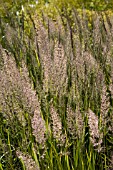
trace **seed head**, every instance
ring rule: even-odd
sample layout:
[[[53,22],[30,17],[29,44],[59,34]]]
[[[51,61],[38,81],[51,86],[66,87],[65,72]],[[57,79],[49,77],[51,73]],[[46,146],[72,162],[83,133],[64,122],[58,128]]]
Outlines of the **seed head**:
[[[92,143],[95,148],[96,146],[96,148],[99,152],[101,149],[102,139],[103,135],[104,134],[100,133],[98,125],[98,118],[95,114],[90,108],[87,113],[88,117],[88,122],[90,134],[90,138],[91,142]]]
[[[16,154],[18,158],[22,160],[26,168],[26,170],[40,170],[40,167],[39,169],[38,164],[37,166],[34,160],[33,160],[31,156],[27,153],[27,154],[22,153],[21,151],[17,151]]]

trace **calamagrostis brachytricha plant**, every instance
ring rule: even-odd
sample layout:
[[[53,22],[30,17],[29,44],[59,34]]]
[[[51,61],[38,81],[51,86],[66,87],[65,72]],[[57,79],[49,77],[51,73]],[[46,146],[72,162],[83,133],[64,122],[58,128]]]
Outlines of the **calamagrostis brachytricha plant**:
[[[26,169],[27,170],[40,170],[40,167],[39,169],[38,164],[37,166],[35,162],[29,154],[25,154],[20,151],[16,151],[16,154],[19,159],[21,159],[22,163],[23,162]]]
[[[78,137],[81,138],[83,134],[84,126],[84,124],[81,112],[78,110],[77,110],[74,112],[71,107],[67,107],[67,125],[69,132],[72,136],[73,140],[74,139]]]
[[[40,58],[43,70],[44,77],[43,80],[43,87],[44,91],[48,91],[48,85],[50,81],[50,74],[52,65],[51,60],[51,55],[49,49],[49,45],[48,32],[43,25],[44,24],[40,21],[35,20],[36,31],[38,32],[36,32],[37,36],[36,34],[37,38],[37,42],[39,46],[39,51],[41,58]]]
[[[55,24],[54,24],[50,21],[48,21],[48,24],[45,22],[48,26],[48,31],[47,29],[43,26],[41,21],[39,21],[36,23],[37,31],[37,39],[39,43],[39,49],[41,56],[41,62],[43,70],[44,76],[43,83],[43,87],[45,91],[48,91],[48,88],[53,92],[64,90],[66,87],[66,81],[67,65],[66,67],[67,61],[67,57],[66,57],[63,45],[59,39],[59,33],[57,28],[56,30]],[[54,29],[55,31],[53,31]],[[54,34],[52,33],[54,32]],[[46,19],[47,21],[47,18]]]
[[[50,79],[52,76],[52,86],[53,90],[58,91],[59,91],[63,88],[66,88],[66,80],[67,74],[66,76],[67,69],[67,65],[66,67],[67,61],[64,50],[64,48],[62,44],[58,44],[60,43],[57,41],[55,43],[54,52],[54,56],[52,70],[50,77],[51,75]]]
[[[33,90],[32,85],[29,78],[28,71],[24,63],[22,66],[21,71],[19,71],[14,60],[13,60],[12,56],[8,55],[2,48],[2,54],[4,61],[4,65],[2,69],[0,71],[0,107],[1,105],[0,110],[7,115],[7,118],[12,118],[15,112],[19,117],[21,108],[23,111],[28,113],[32,120],[30,121],[32,122],[33,134],[35,136],[39,143],[41,143],[45,140],[44,136],[45,130],[45,125],[44,121],[41,116],[40,111],[40,105],[35,91]]]
[[[101,34],[100,29],[100,25],[101,21],[100,23],[101,17],[102,16],[100,16],[96,13],[94,17],[93,15],[93,23],[94,27],[93,32],[93,38],[95,45],[96,45],[100,44],[101,36],[100,32]]]
[[[90,134],[90,138],[91,142],[95,148],[95,150],[96,148],[98,152],[100,152],[102,148],[101,147],[103,135],[104,134],[100,133],[100,132],[98,124],[98,118],[94,112],[90,109],[89,109],[87,113],[88,117],[88,122]]]
[[[63,145],[65,142],[65,136],[62,131],[63,130],[62,127],[63,129],[61,119],[57,112],[53,106],[51,106],[50,111],[50,113],[52,121],[52,125],[53,137],[57,140],[60,145]]]
[[[45,135],[46,128],[45,127],[45,123],[43,119],[38,115],[37,110],[36,112],[35,110],[34,115],[31,121],[33,130],[33,135],[35,136],[36,140],[38,143],[43,145],[43,147],[46,139],[44,135]]]

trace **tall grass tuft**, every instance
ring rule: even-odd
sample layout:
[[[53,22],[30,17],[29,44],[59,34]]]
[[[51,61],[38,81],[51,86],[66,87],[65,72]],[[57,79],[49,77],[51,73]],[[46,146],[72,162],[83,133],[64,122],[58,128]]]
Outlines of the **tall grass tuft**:
[[[113,165],[113,70],[112,66],[113,62],[112,54],[113,50],[113,35],[113,16],[109,14],[109,11],[90,11],[86,9],[77,9],[69,3],[65,4],[54,2],[58,6],[54,6],[53,2],[47,3],[43,1],[34,5],[26,3],[22,6],[9,8],[9,15],[6,10],[0,18],[1,29],[0,30],[0,169],[13,170],[32,170],[65,170],[111,170]]]

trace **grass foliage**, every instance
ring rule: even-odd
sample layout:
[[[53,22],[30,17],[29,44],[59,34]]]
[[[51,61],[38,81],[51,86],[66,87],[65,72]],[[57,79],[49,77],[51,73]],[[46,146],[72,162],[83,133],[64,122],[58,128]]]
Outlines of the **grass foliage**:
[[[113,16],[110,9],[105,11],[101,10],[87,9],[83,5],[80,9],[81,0],[78,6],[70,0],[69,3],[62,1],[52,1],[48,2],[40,1],[36,3],[24,1],[7,1],[1,5],[0,10],[0,90],[0,169],[3,170],[91,170],[113,170]]]

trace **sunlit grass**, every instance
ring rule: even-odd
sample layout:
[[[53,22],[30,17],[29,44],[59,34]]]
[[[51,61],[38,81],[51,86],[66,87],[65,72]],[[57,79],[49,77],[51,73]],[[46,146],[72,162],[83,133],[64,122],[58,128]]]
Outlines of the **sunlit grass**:
[[[24,6],[18,9],[12,8],[12,12],[6,18],[3,14],[0,18],[1,27],[0,34],[0,52],[1,56],[0,61],[0,169],[3,170],[26,170],[45,170],[98,170],[109,170],[113,165],[113,88],[113,67],[112,69],[113,59],[112,55],[113,47],[113,20],[111,11],[99,12],[72,8],[69,4],[68,9],[53,7],[53,4],[38,3],[36,8]]]

